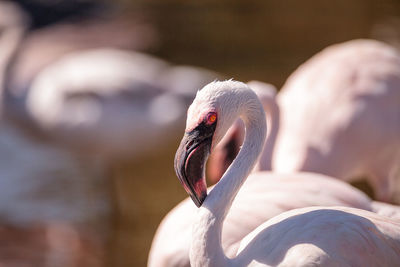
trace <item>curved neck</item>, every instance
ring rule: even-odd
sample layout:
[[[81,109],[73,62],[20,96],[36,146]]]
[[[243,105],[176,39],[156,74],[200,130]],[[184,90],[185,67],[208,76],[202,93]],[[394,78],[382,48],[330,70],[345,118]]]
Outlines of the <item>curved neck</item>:
[[[221,179],[210,193],[199,210],[199,219],[193,226],[192,242],[190,256],[191,266],[230,266],[230,260],[225,256],[221,242],[222,225],[236,195],[257,161],[261,152],[266,136],[266,123],[265,114],[261,104],[257,97],[246,100],[240,115],[245,124],[246,132],[243,145],[238,155]]]
[[[280,113],[278,105],[275,98],[272,98],[267,101],[263,102],[263,106],[266,113],[268,129],[267,138],[265,142],[264,149],[262,153],[259,161],[257,165],[256,170],[272,170],[271,161],[275,143],[279,128]]]

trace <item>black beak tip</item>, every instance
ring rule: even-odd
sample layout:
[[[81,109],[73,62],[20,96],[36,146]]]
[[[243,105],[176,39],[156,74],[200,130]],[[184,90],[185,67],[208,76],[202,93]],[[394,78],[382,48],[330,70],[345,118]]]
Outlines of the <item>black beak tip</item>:
[[[205,193],[199,196],[195,196],[197,195],[190,194],[190,196],[192,200],[198,208],[202,206],[203,203],[207,196],[207,193]]]

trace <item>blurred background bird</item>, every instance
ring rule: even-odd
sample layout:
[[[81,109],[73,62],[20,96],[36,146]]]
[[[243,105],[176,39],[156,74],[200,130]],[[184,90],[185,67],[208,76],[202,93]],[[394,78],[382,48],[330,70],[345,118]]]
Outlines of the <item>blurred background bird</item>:
[[[328,46],[354,39],[367,38],[382,41],[354,41],[347,44],[360,53],[344,56],[343,65],[352,57],[367,69],[369,65],[358,59],[366,42],[393,52],[400,47],[400,5],[396,0],[340,1],[334,4],[317,1],[280,3],[272,1],[252,1],[192,2],[172,1],[30,0],[0,2],[0,232],[0,263],[9,266],[145,266],[152,240],[158,225],[169,210],[186,197],[173,172],[173,157],[184,126],[187,108],[200,88],[215,79],[259,80],[249,84],[266,102],[268,137],[258,169],[286,172],[313,171],[351,182],[374,198],[399,204],[400,153],[398,134],[400,119],[399,89],[392,80],[397,74],[376,74],[370,80],[378,81],[371,88],[374,96],[386,94],[391,104],[382,98],[378,104],[371,103],[372,96],[357,98],[357,114],[365,114],[362,131],[352,135],[368,137],[373,126],[376,139],[348,138],[350,130],[342,125],[342,135],[325,129],[332,129],[328,114],[344,114],[347,109],[341,91],[336,91],[332,80],[339,81],[336,75],[328,70],[340,45],[324,50]],[[231,137],[209,161],[209,181],[216,183],[240,147],[243,133],[239,122]],[[327,163],[334,157],[350,164],[349,156],[357,160],[357,167],[345,168]],[[388,66],[393,63],[380,62],[377,55],[370,65]],[[368,150],[352,149],[356,144]],[[362,159],[375,158],[374,164]],[[371,77],[367,70],[361,74]],[[299,116],[304,123],[298,124]]]

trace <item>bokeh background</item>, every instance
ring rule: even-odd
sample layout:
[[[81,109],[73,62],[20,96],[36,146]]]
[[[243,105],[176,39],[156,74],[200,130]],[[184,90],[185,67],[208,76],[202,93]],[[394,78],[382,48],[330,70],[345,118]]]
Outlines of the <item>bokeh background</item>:
[[[26,16],[24,20],[14,22],[9,9],[0,12],[0,57],[3,106],[0,134],[0,210],[0,265],[4,262],[6,266],[51,266],[145,266],[152,238],[159,223],[168,211],[186,196],[174,174],[173,157],[183,131],[185,110],[196,90],[206,83],[217,78],[232,78],[243,81],[258,80],[271,83],[280,88],[290,74],[303,62],[322,49],[332,44],[358,38],[373,38],[400,47],[400,2],[396,0],[351,0],[323,1],[317,0],[295,1],[236,0],[232,1],[128,0],[105,1],[95,0],[20,0],[9,2],[21,7]],[[86,51],[98,48],[110,48],[143,53],[154,56],[164,61],[151,62],[132,58],[133,63],[122,63],[121,69],[135,76],[134,92],[100,93],[91,85],[85,86],[75,98],[84,97],[82,101],[93,98],[104,102],[111,117],[92,131],[68,121],[69,112],[78,105],[64,110],[65,118],[56,122],[63,126],[56,129],[50,116],[42,122],[36,117],[31,117],[25,103],[36,77],[47,67],[72,53]],[[182,105],[174,119],[147,127],[147,113],[143,112],[150,105],[155,107],[153,116],[174,112],[174,107]],[[106,60],[84,68],[85,64],[71,65],[83,78],[108,64]],[[52,92],[74,86],[71,69],[62,83],[55,82]],[[48,102],[44,101],[45,113],[58,114],[57,100],[50,97]],[[112,146],[115,140],[121,140],[122,147],[127,148],[121,154],[108,151],[106,141]],[[20,39],[7,35],[7,29],[12,32],[19,28]],[[125,105],[137,105],[137,110],[119,109]],[[173,73],[169,69],[177,66],[191,66],[196,68],[184,67]],[[118,122],[119,118],[136,112],[137,115]],[[127,130],[121,128],[128,120],[133,126]],[[145,132],[140,135],[121,134],[119,132]],[[45,99],[52,93],[46,92],[38,97]],[[60,76],[49,74],[56,80]]]

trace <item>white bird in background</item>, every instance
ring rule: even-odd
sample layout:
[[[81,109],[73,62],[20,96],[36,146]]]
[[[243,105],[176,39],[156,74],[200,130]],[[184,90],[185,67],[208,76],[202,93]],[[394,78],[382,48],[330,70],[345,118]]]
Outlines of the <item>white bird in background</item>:
[[[347,181],[353,181],[358,178],[365,176],[373,189],[377,200],[400,202],[399,189],[400,167],[400,54],[393,48],[381,42],[369,40],[354,40],[326,48],[299,67],[289,78],[278,95],[277,100],[280,110],[280,127],[273,154],[272,170],[280,172],[310,171],[329,175]]]
[[[28,118],[41,131],[58,141],[83,152],[101,155],[107,159],[120,159],[136,157],[159,149],[170,140],[174,139],[184,120],[184,116],[188,103],[188,94],[192,96],[196,93],[194,87],[186,87],[187,92],[176,88],[181,85],[169,75],[191,72],[191,78],[196,78],[195,85],[202,86],[216,77],[214,73],[192,67],[181,67],[175,70],[170,70],[171,66],[163,61],[144,54],[112,49],[94,49],[69,54],[42,70],[32,81],[26,96],[26,109]]]
[[[366,195],[347,184],[338,180],[318,174],[305,173],[293,174],[278,174],[263,172],[252,173],[251,178],[245,182],[235,199],[224,222],[220,240],[222,248],[227,257],[235,257],[241,240],[263,222],[285,211],[297,208],[319,205],[328,206],[347,206],[376,212],[385,216],[391,216],[393,220],[400,220],[400,208],[387,204],[372,202]],[[197,212],[190,200],[186,199],[169,213],[161,223],[153,240],[148,262],[148,266],[189,266],[189,251],[191,240],[191,226],[197,219]],[[208,98],[216,103],[216,108],[218,116],[217,128],[228,126],[219,124],[224,115],[237,112],[229,107],[223,106],[224,103],[217,98],[213,98],[215,91],[229,92],[229,85],[238,90],[243,84],[232,82],[225,82],[212,84],[201,90],[189,111],[187,130],[194,128],[200,131],[206,122],[202,121],[203,115],[189,117],[196,113],[203,114],[210,108],[215,107],[199,100],[201,94],[203,100]],[[185,159],[186,169],[182,170],[187,177],[201,175],[202,171],[193,169],[193,165],[197,167],[195,160],[202,159],[207,150],[206,146],[211,141],[207,139],[203,140],[201,136],[199,146],[192,149],[188,148],[190,153]],[[199,191],[203,186],[199,182],[187,185],[183,180],[184,185],[189,190]],[[217,135],[212,138],[213,146],[221,135],[221,131],[215,130]],[[241,111],[241,105],[229,98],[229,103],[233,102]],[[197,136],[200,132],[190,131],[189,135]],[[226,180],[235,177],[227,177],[224,183],[230,183]],[[203,93],[206,88],[210,94]],[[200,123],[197,128],[192,124]],[[198,143],[194,139],[193,147]],[[183,140],[180,148],[185,145]],[[216,87],[214,92],[210,87]],[[179,155],[177,159],[179,164]]]
[[[154,149],[161,146],[163,142],[177,135],[172,129],[180,128],[186,106],[184,101],[164,88],[155,77],[161,77],[163,70],[169,66],[163,61],[138,53],[108,49],[98,49],[78,52],[66,56],[41,71],[32,82],[26,98],[27,114],[37,127],[61,143],[66,144],[84,152],[103,155],[107,158],[117,159],[126,158],[135,154],[142,155],[146,150]]]

